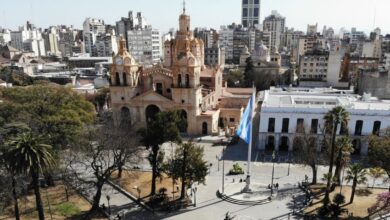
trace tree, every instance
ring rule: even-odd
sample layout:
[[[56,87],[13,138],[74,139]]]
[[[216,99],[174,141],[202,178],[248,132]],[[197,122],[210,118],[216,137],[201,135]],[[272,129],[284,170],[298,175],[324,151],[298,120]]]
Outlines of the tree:
[[[233,69],[235,70],[230,70],[225,76],[224,74],[224,79],[226,80],[228,87],[241,87],[244,83],[244,76],[243,72],[239,69]]]
[[[301,132],[297,132],[295,137],[293,141],[293,152],[294,158],[296,158],[302,163],[305,165],[309,166],[312,170],[312,183],[310,184],[316,184],[317,182],[317,174],[318,164],[321,158],[320,157],[318,153],[317,144],[317,138],[315,134],[313,135],[306,133],[305,134],[305,129],[302,125],[302,128],[296,128],[298,129],[296,130]]]
[[[380,167],[374,167],[369,169],[369,175],[372,176],[373,180],[372,188],[374,188],[375,183],[376,179],[380,178],[386,174],[386,172]]]
[[[246,65],[244,73],[244,83],[245,87],[251,87],[253,82],[254,82],[254,67],[253,62],[251,57],[248,57],[246,60]]]
[[[348,183],[351,181],[352,181],[352,190],[350,199],[350,203],[353,203],[355,193],[357,185],[358,184],[363,184],[367,181],[366,174],[367,174],[365,169],[359,164],[352,164],[351,166],[350,164],[348,171],[347,169],[347,174],[346,179]]]
[[[34,134],[39,135],[45,134],[42,138],[46,138],[46,143],[51,145],[55,151],[59,149],[63,149],[67,147],[81,135],[86,124],[91,124],[94,120],[94,108],[85,98],[68,88],[58,86],[42,85],[33,85],[35,86],[6,88],[0,88],[0,98],[3,102],[0,111],[0,126],[11,123],[23,122],[29,126]]]
[[[52,153],[51,152],[52,149],[50,145],[43,144],[43,143],[39,137],[35,137],[32,133],[23,133],[7,142],[6,145],[8,149],[4,154],[4,158],[7,165],[15,174],[28,174],[31,178],[36,200],[36,204],[38,215],[40,220],[44,220],[44,214],[41,196],[39,186],[39,176],[47,169],[55,165],[55,161]]]
[[[388,128],[383,132],[383,136],[379,136],[373,135],[369,137],[369,142],[368,159],[370,163],[374,166],[377,166],[382,168],[387,174],[390,179],[390,159],[389,161],[390,155],[390,128]],[[390,188],[389,186],[389,190],[390,192]]]
[[[369,213],[372,214],[377,212],[381,212],[384,214],[388,214],[390,211],[390,192],[386,192],[379,194],[377,197],[376,203],[371,207],[369,209]]]
[[[165,167],[171,166],[173,172],[169,172],[168,174],[171,178],[180,179],[181,181],[181,192],[180,199],[184,199],[186,190],[186,186],[190,186],[194,182],[200,183],[204,183],[208,172],[207,163],[203,158],[204,154],[204,149],[201,147],[196,145],[191,141],[181,144],[176,150],[175,155],[172,160],[168,161],[169,164],[166,164]]]
[[[352,143],[349,137],[348,136],[345,136],[338,138],[336,142],[336,149],[337,155],[335,165],[335,172],[334,176],[335,182],[337,185],[341,185],[341,171],[343,168],[348,162],[350,158],[350,155],[354,150]]]
[[[17,190],[17,173],[14,172],[11,167],[9,167],[7,162],[5,158],[5,154],[8,149],[4,147],[0,149],[0,164],[4,164],[4,169],[11,179],[12,197],[14,201],[14,211],[16,220],[19,220],[20,218]],[[14,138],[24,132],[28,132],[31,130],[30,129],[26,124],[22,123],[11,123],[5,125],[1,128],[0,129],[0,142],[2,147],[7,141],[8,141],[12,138]]]
[[[331,134],[331,146],[330,155],[328,177],[327,181],[327,185],[324,198],[324,206],[328,205],[329,201],[329,196],[331,189],[331,179],[333,175],[334,155],[336,146],[336,134],[338,126],[339,125],[341,125],[341,128],[345,128],[349,127],[347,126],[349,118],[349,114],[344,108],[340,106],[337,106],[332,109],[324,116],[325,126],[325,131],[327,134]]]
[[[103,187],[116,171],[125,165],[129,158],[139,158],[141,150],[133,141],[135,138],[132,133],[125,133],[122,131],[112,127],[113,122],[108,120],[103,120],[102,124],[96,124],[88,129],[83,138],[78,145],[81,146],[78,150],[75,149],[68,152],[66,163],[66,169],[76,177],[79,181],[93,185],[96,191],[93,197],[92,207],[90,213],[98,210],[102,193]],[[94,178],[85,179],[79,174],[91,173]]]
[[[165,112],[160,112],[156,114],[155,118],[148,123],[146,128],[140,129],[139,132],[141,138],[140,142],[147,147],[150,151],[150,155],[149,160],[151,164],[152,168],[152,174],[151,195],[154,195],[156,192],[156,180],[158,176],[158,173],[159,162],[158,158],[161,144],[169,141],[174,142],[181,143],[180,131],[180,127],[185,123],[181,116],[180,111],[167,111]]]

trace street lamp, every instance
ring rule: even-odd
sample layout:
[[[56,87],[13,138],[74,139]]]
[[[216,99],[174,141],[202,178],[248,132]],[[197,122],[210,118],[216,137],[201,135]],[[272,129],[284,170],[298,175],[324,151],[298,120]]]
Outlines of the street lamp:
[[[273,166],[272,171],[271,186],[271,198],[273,194],[273,187],[274,173],[275,158],[275,152],[274,150],[272,156]]]
[[[296,205],[295,196],[294,195],[292,196],[293,202],[293,215],[295,213]]]
[[[194,194],[194,207],[196,207],[196,197],[197,187],[195,186],[192,190]]]
[[[222,160],[222,194],[224,194],[224,175],[225,175],[224,171],[225,161],[223,157],[225,149],[225,147],[223,147],[221,158]]]
[[[290,169],[291,159],[289,154],[288,159],[288,172],[287,176],[291,175],[290,174]]]
[[[220,157],[219,158],[217,154],[216,157],[218,164],[218,171],[217,169],[218,173],[220,169],[220,162],[221,158]]]
[[[111,216],[111,212],[110,201],[110,196],[108,195],[106,195],[107,203],[108,201],[108,207],[109,213]]]

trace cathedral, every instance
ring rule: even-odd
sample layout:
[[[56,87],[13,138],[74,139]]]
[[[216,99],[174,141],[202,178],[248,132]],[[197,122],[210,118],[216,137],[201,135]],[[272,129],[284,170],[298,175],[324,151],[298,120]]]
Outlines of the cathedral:
[[[204,65],[204,42],[200,39],[195,38],[190,28],[190,16],[185,13],[185,8],[179,18],[179,28],[174,39],[164,42],[164,61],[150,68],[140,66],[126,48],[126,42],[123,38],[120,40],[118,53],[113,56],[113,63],[110,69],[110,85],[111,107],[117,120],[127,121],[141,127],[145,127],[148,121],[153,120],[154,115],[160,111],[173,110],[180,110],[182,116],[187,122],[187,128],[181,132],[191,135],[216,135],[222,130],[232,134],[238,126],[245,106],[248,102],[252,89],[240,88],[228,88],[223,80],[224,60],[220,60],[218,65],[210,67]]]

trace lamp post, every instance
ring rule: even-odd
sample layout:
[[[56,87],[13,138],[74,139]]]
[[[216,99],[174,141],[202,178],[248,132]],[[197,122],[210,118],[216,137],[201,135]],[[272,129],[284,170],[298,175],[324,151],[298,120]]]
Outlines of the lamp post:
[[[216,157],[218,164],[217,168],[218,170],[217,169],[218,173],[220,169],[220,162],[221,158],[220,157],[219,158],[217,154]]]
[[[224,174],[225,176],[224,170],[225,162],[223,157],[225,149],[225,147],[223,147],[221,158],[222,160],[222,195],[224,192]]]
[[[271,185],[271,198],[273,194],[273,187],[274,173],[275,158],[275,152],[274,150],[272,156],[273,166],[272,170]]]
[[[108,195],[106,195],[106,197],[108,204],[108,210],[110,215],[111,215],[111,211],[110,202],[110,196]]]
[[[290,174],[290,169],[291,159],[289,154],[288,159],[288,171],[287,176],[291,175]]]
[[[197,187],[195,186],[192,190],[194,194],[194,207],[196,207],[196,197]]]
[[[295,210],[296,206],[295,196],[294,195],[292,196],[293,202],[293,214],[295,214]]]

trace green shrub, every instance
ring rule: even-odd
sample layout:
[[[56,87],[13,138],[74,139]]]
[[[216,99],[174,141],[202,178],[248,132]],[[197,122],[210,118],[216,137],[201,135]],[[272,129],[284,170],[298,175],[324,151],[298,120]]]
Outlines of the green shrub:
[[[81,212],[79,208],[74,204],[69,202],[64,202],[66,203],[62,203],[56,206],[56,210],[60,213],[60,215],[68,217],[76,215],[80,213]]]
[[[236,164],[233,164],[233,168],[229,171],[229,174],[232,175],[244,174],[244,171],[243,170],[238,163],[234,163]]]

